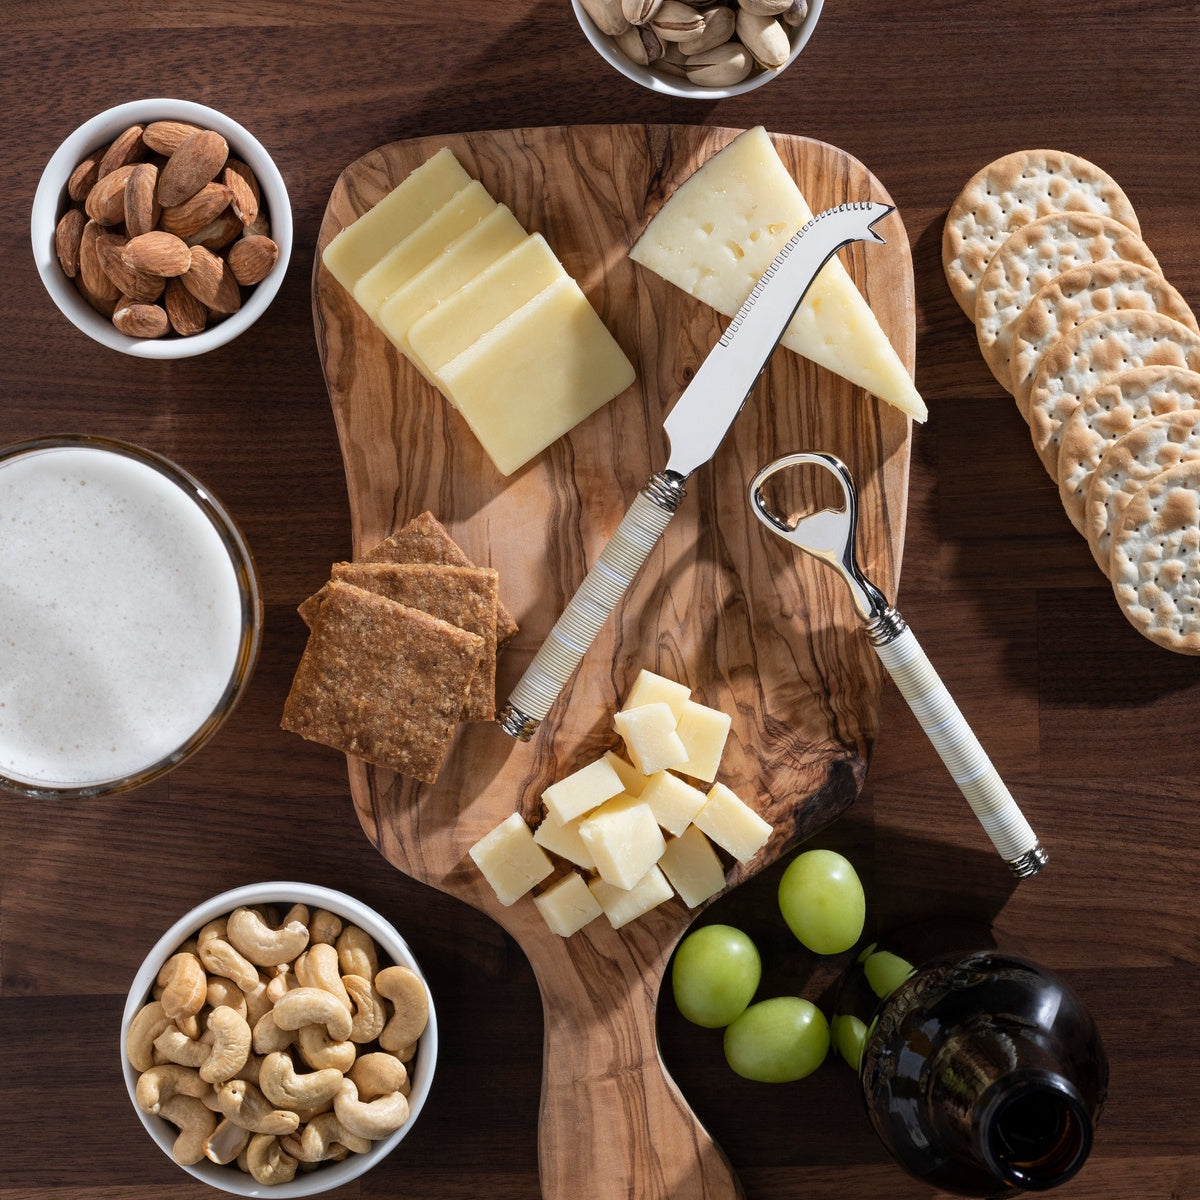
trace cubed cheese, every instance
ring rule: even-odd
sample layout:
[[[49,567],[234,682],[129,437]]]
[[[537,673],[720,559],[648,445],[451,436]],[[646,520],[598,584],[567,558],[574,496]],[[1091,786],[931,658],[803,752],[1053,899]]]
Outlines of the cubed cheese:
[[[686,748],[676,732],[676,719],[669,705],[661,700],[634,708],[622,710],[614,715],[614,726],[623,739],[632,762],[643,775],[650,775],[662,770],[677,767],[687,759]]]
[[[718,856],[705,836],[695,825],[691,825],[680,835],[669,840],[658,864],[676,891],[690,908],[696,907],[721,890],[725,884],[724,870]]]
[[[637,796],[641,794],[646,782],[646,777],[634,767],[629,762],[613,751],[607,751],[603,758],[610,764],[620,779],[625,792],[630,795]]]
[[[578,873],[571,872],[538,895],[534,896],[533,902],[551,930],[562,937],[569,937],[602,913],[602,908],[585,881]]]
[[[542,794],[542,799],[551,817],[560,825],[564,825],[622,792],[622,784],[620,778],[606,759],[601,758],[579,769],[548,787]]]
[[[715,780],[731,725],[731,719],[728,714],[688,699],[679,716],[676,731],[687,752],[687,760],[677,768],[682,773],[709,783]]]
[[[579,834],[591,854],[600,877],[617,888],[632,889],[658,860],[664,848],[662,833],[649,806],[643,800],[622,794],[606,802],[579,823]]]
[[[772,826],[738,797],[732,790],[722,783],[716,783],[707,794],[706,803],[694,819],[694,824],[712,840],[741,862],[747,862],[765,845],[772,831]]]
[[[585,869],[594,869],[595,863],[592,855],[579,833],[579,822],[586,818],[580,817],[561,825],[553,817],[549,816],[538,825],[534,833],[534,840],[544,848],[578,866]]]
[[[612,885],[598,877],[589,881],[588,887],[606,915],[613,928],[617,929],[650,911],[659,904],[671,898],[673,894],[671,887],[663,873],[657,866],[653,866],[634,888],[626,890]]]
[[[670,772],[664,770],[648,777],[640,798],[649,805],[658,824],[669,833],[678,836],[686,829],[706,802],[705,794]]]
[[[554,866],[541,847],[537,845],[532,832],[519,813],[514,812],[470,847],[469,853],[503,905],[510,905],[551,874]]]
[[[678,720],[690,695],[690,689],[683,685],[642,668],[630,689],[622,706],[623,709],[630,709],[657,702],[666,703]]]

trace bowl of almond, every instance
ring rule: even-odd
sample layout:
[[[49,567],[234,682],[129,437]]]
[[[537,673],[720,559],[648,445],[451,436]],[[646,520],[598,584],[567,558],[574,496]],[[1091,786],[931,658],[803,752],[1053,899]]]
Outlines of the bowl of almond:
[[[145,99],[118,105],[88,120],[65,139],[45,167],[33,203],[31,229],[34,258],[43,283],[62,313],[80,330],[105,346],[137,357],[161,359],[192,357],[224,345],[248,329],[265,311],[280,288],[292,247],[292,213],[285,183],[269,153],[242,125],[210,107],[177,99]]]

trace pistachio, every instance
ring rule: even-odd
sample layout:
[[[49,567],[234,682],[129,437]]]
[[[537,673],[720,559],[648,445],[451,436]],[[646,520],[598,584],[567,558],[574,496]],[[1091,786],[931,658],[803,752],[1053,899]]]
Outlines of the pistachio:
[[[793,0],[737,0],[738,5],[742,11],[756,15],[765,16],[777,16],[788,10],[792,4]]]
[[[624,17],[631,25],[639,25],[646,24],[654,17],[664,0],[621,0],[621,9]]]
[[[663,52],[663,44],[651,28],[644,26],[631,26],[625,33],[616,38],[616,44],[625,56],[637,65],[646,66],[656,63],[661,59]]]
[[[785,29],[773,16],[760,16],[742,9],[737,14],[735,26],[736,33],[742,44],[758,64],[767,69],[783,67],[791,50],[791,44]]]
[[[618,36],[630,26],[623,13],[621,0],[580,0],[584,9],[600,31],[609,36]]]
[[[704,18],[700,12],[679,0],[664,0],[649,24],[662,41],[683,41],[695,37],[703,31],[705,23]]]
[[[781,19],[788,27],[795,28],[802,24],[808,14],[808,5],[807,0],[792,0],[791,6],[781,14]]]
[[[685,56],[691,56],[716,47],[730,40],[734,33],[735,25],[735,15],[734,10],[723,5],[714,5],[700,10],[704,23],[703,29],[695,37],[676,43]]]
[[[689,57],[686,68],[689,81],[708,87],[726,87],[735,85],[749,76],[755,62],[745,47],[736,42],[730,41],[714,48]]]

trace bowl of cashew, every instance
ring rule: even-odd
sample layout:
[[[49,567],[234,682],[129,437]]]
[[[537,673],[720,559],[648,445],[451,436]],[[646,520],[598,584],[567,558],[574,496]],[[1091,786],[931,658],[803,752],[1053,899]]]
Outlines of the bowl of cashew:
[[[121,1058],[127,1090],[141,1123],[164,1153],[195,1178],[238,1196],[298,1197],[327,1191],[357,1178],[391,1152],[412,1128],[430,1091],[438,1052],[437,1017],[426,980],[404,938],[381,915],[345,893],[295,881],[248,885],[215,896],[186,914],[160,937],[132,981],[121,1022]]]

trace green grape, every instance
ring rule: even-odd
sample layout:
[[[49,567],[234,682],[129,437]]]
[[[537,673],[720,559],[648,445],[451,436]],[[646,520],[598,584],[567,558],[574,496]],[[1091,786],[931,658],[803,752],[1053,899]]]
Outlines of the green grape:
[[[888,951],[877,950],[866,957],[862,964],[863,970],[868,983],[877,997],[884,1000],[911,975],[915,969],[912,963]]]
[[[779,907],[788,926],[802,944],[816,953],[828,955],[841,953],[851,948],[861,936],[865,921],[865,894],[858,876],[850,862],[841,855],[829,850],[818,849],[801,853],[790,863],[780,879],[778,894]]]
[[[760,1001],[750,1006],[727,1027],[724,1037],[724,1049],[727,1062],[738,1075],[758,1082],[787,1082],[803,1078],[817,1069],[827,1056],[830,1044],[830,1030],[826,1019],[819,1009],[808,1000],[793,996],[783,996]]]
[[[707,1028],[719,1028],[727,1025],[746,1009],[758,986],[761,976],[761,959],[754,942],[743,931],[727,925],[715,924],[697,928],[680,943],[672,967],[672,988],[677,1008],[687,1020]]]
[[[867,1033],[867,1028],[861,1019],[851,1014],[836,1015],[831,1024],[831,1034],[833,1045],[837,1052],[855,1071],[859,1071]]]

